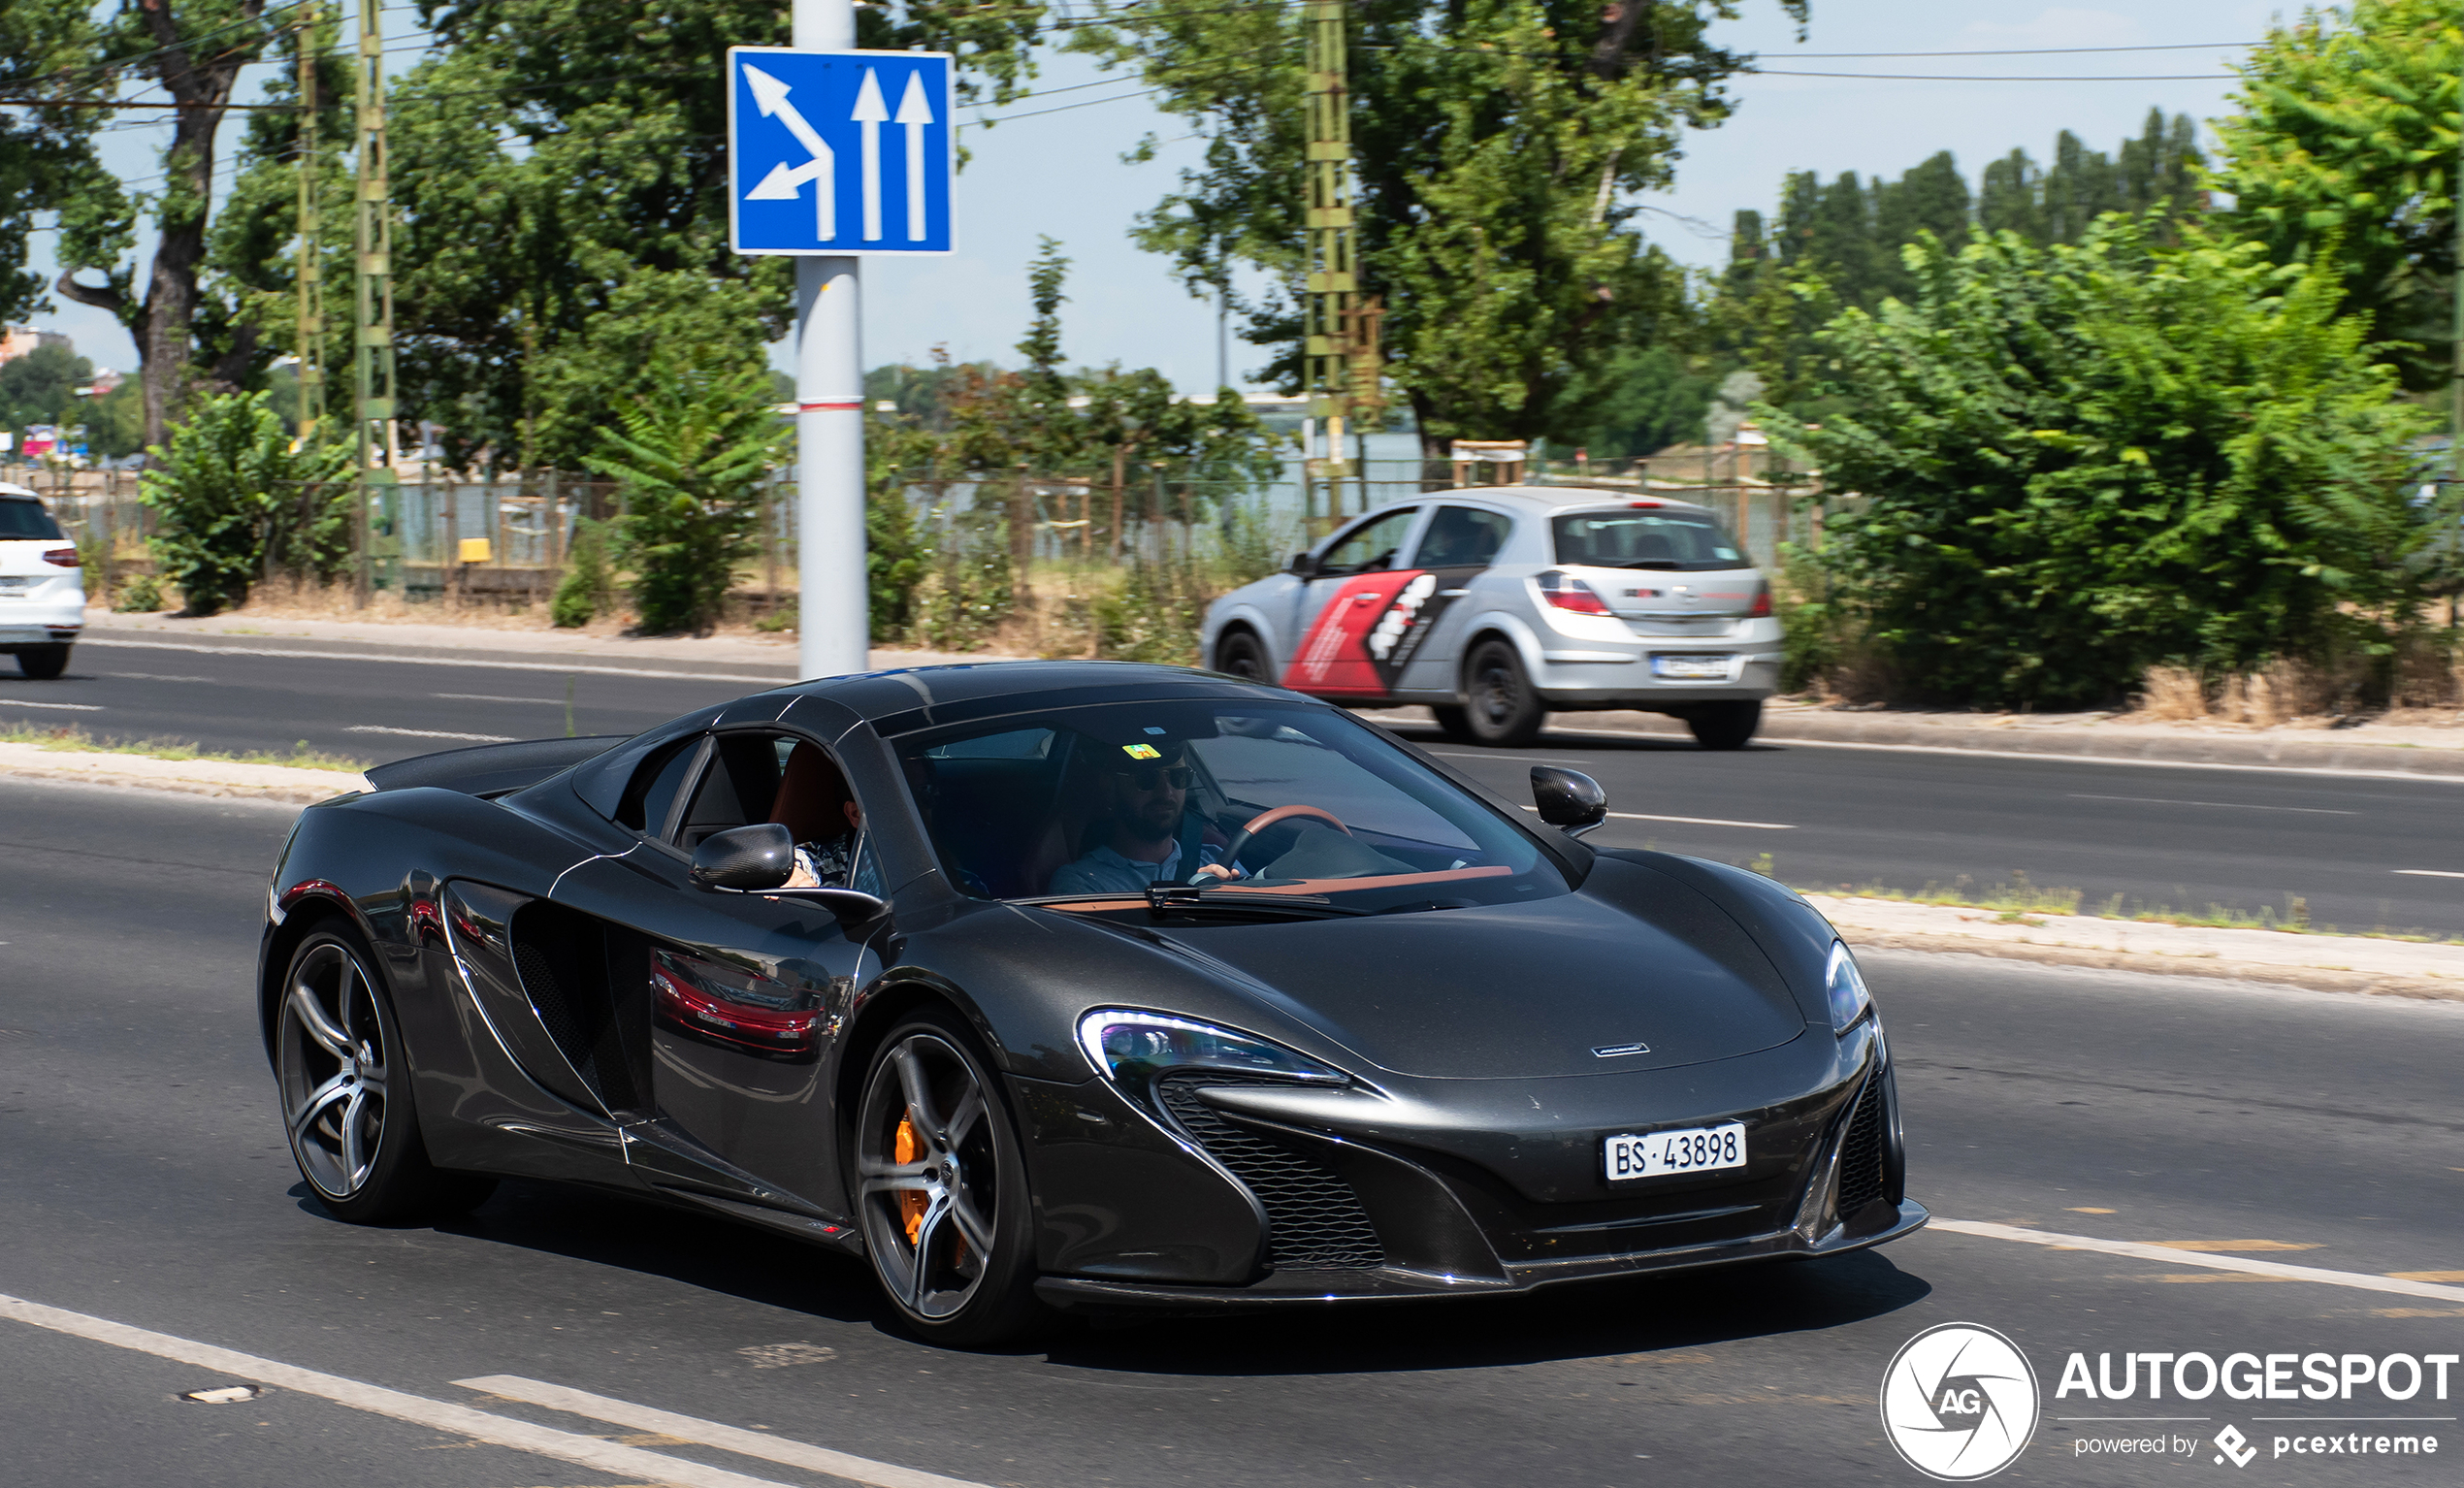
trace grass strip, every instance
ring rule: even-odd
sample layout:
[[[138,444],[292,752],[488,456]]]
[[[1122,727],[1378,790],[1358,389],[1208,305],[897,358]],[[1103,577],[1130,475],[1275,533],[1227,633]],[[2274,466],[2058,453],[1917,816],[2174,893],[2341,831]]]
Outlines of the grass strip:
[[[246,752],[211,751],[189,742],[158,737],[131,740],[96,736],[75,727],[48,728],[0,723],[0,742],[33,744],[50,752],[128,755],[168,760],[252,763],[356,773],[365,769],[370,761],[310,749],[306,741],[299,741],[288,754],[265,750]]]

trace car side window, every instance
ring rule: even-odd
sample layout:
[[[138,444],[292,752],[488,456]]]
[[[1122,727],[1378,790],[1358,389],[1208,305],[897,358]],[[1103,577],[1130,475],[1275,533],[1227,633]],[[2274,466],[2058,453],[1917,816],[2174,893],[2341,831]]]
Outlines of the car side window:
[[[1493,563],[1511,532],[1511,519],[1504,514],[1468,506],[1441,505],[1420,542],[1412,566],[1418,568],[1485,566]]]
[[[616,819],[619,825],[656,838],[664,836],[677,799],[702,751],[707,736],[696,735],[673,745],[642,765],[621,800]]]
[[[1320,563],[1318,573],[1326,577],[1395,568],[1401,548],[1419,508],[1408,506],[1381,515],[1348,533],[1327,551]]]

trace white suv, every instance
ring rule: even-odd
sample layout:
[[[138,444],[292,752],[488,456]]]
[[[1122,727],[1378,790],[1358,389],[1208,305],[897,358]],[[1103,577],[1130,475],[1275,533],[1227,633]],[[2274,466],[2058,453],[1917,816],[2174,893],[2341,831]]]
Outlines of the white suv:
[[[29,678],[49,681],[65,671],[73,645],[81,631],[86,600],[78,552],[33,490],[0,481],[0,653],[14,654],[22,672]]]

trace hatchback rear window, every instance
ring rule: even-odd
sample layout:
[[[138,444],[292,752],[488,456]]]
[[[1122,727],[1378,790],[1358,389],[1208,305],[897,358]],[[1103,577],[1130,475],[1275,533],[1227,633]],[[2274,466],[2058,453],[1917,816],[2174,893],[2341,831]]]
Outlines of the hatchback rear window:
[[[1553,519],[1556,560],[1561,565],[1688,571],[1739,567],[1749,564],[1732,537],[1706,512],[1631,509],[1563,514]]]
[[[16,499],[0,500],[0,540],[62,539],[64,534],[60,527],[38,501]]]

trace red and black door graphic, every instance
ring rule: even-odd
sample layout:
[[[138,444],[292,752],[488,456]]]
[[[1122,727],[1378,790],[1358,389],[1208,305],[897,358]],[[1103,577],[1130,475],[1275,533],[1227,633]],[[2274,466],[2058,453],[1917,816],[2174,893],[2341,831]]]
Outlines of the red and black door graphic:
[[[1300,692],[1353,697],[1390,694],[1454,597],[1479,566],[1435,569],[1409,569],[1364,573],[1344,580],[1324,604],[1285,668],[1283,685]]]

